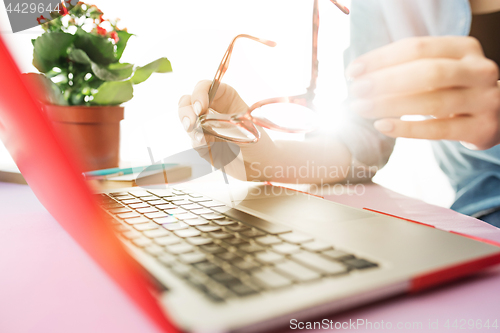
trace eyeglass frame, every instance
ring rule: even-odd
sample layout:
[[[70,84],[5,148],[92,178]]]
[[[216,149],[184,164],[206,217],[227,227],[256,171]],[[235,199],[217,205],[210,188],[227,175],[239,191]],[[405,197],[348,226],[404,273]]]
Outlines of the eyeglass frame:
[[[244,113],[232,114],[221,114],[210,108],[221,82],[222,78],[227,70],[234,46],[237,39],[242,38],[247,38],[271,47],[277,46],[275,42],[259,38],[245,34],[241,34],[234,37],[225,53],[210,87],[209,92],[209,111],[216,112],[199,116],[197,122],[197,127],[220,139],[237,143],[254,143],[259,141],[261,134],[255,125],[276,131],[288,133],[307,133],[316,129],[316,127],[312,127],[304,129],[294,129],[282,127],[270,122],[266,122],[259,118],[252,117],[251,113],[255,110],[263,106],[276,103],[288,103],[301,105],[313,109],[312,102],[315,96],[315,91],[318,74],[318,68],[319,62],[317,58],[317,52],[319,25],[319,15],[318,0],[314,0],[313,20],[312,57],[311,81],[306,93],[302,95],[272,98],[260,101],[254,104]],[[222,136],[215,132],[204,128],[203,124],[213,121],[229,123],[235,126],[244,128],[248,132],[252,134],[254,138],[253,140],[248,140]],[[349,9],[335,0],[329,0],[345,14],[349,15]]]

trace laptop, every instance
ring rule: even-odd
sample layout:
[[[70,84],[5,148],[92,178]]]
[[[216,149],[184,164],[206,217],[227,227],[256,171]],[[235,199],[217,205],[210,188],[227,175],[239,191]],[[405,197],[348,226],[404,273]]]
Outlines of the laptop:
[[[420,291],[500,263],[500,248],[494,245],[406,220],[345,206],[303,193],[286,191],[273,191],[270,185],[241,183],[245,194],[236,205],[225,198],[226,184],[205,186],[184,184],[155,189],[127,188],[92,194],[84,180],[71,150],[54,133],[47,118],[22,77],[6,46],[0,36],[0,136],[38,199],[64,228],[154,321],[166,331],[256,332],[287,326],[293,318],[299,321],[343,310],[399,294]]]

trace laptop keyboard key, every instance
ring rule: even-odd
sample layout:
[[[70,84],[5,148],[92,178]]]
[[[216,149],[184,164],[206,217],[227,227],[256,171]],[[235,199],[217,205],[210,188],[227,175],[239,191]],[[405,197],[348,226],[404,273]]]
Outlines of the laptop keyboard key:
[[[211,199],[205,197],[199,196],[194,195],[190,194],[191,198],[188,199],[189,201],[196,202],[211,201]]]
[[[135,191],[130,191],[127,193],[135,197],[146,197],[152,195],[146,191],[138,190],[133,190]]]
[[[234,232],[238,232],[245,231],[249,229],[250,228],[240,223],[237,223],[239,224],[227,226],[226,229]]]
[[[218,273],[211,276],[214,280],[226,286],[228,286],[236,284],[240,284],[241,282],[239,279],[232,275],[226,272],[221,272],[223,273]]]
[[[119,196],[115,196],[114,198],[121,201],[128,200],[133,200],[137,199],[133,196],[126,194],[128,195]]]
[[[196,218],[198,219],[193,219],[185,220],[185,223],[192,226],[196,226],[207,225],[209,222],[207,220],[200,218]]]
[[[250,229],[252,230],[247,230],[240,233],[242,236],[251,238],[256,237],[264,236],[265,234],[265,233],[259,230],[255,229]]]
[[[109,193],[109,195],[115,197],[123,196],[127,196],[130,194],[127,192],[111,192],[113,193]]]
[[[258,261],[264,264],[273,264],[282,261],[284,261],[285,257],[284,256],[274,252],[266,251],[268,252],[265,252],[259,253],[255,255],[257,261]]]
[[[166,236],[162,237],[154,238],[154,242],[159,245],[163,246],[167,246],[176,244],[180,243],[180,239],[174,236]]]
[[[151,201],[158,200],[159,198],[155,196],[154,196],[150,195],[152,196],[147,196],[141,197],[141,200],[146,201]]]
[[[171,204],[172,203],[178,206],[189,205],[194,204],[191,201],[183,199],[184,200],[177,200],[177,197],[176,200],[171,200]]]
[[[178,262],[176,256],[166,253],[163,254],[158,257],[158,258],[162,263],[168,266],[175,264]]]
[[[233,267],[234,266],[240,270],[247,272],[253,271],[260,268],[262,266],[257,263],[257,262],[241,259],[243,260],[236,260],[232,262]]]
[[[163,248],[155,244],[152,244],[145,247],[144,250],[150,254],[155,256],[162,255],[164,252]]]
[[[289,260],[275,265],[275,269],[282,274],[287,276],[293,280],[299,282],[304,282],[312,280],[318,279],[322,276],[320,274],[293,261]]]
[[[164,200],[158,199],[159,200],[154,200],[148,201],[148,204],[155,206],[160,205],[169,204],[168,202]]]
[[[221,227],[213,225],[201,225],[196,227],[197,229],[203,232],[212,232],[216,231],[221,230]]]
[[[145,231],[143,233],[146,237],[151,238],[163,237],[168,235],[171,233],[169,232],[163,228],[159,228],[157,229]]]
[[[225,252],[223,253],[217,254],[216,256],[224,261],[228,262],[240,259],[242,258],[233,252]]]
[[[192,204],[184,205],[181,207],[184,209],[190,210],[194,209],[198,209],[203,208],[203,207],[197,204],[191,203]]]
[[[179,220],[173,216],[165,216],[167,217],[155,218],[153,221],[158,224],[166,224],[179,222]]]
[[[145,208],[140,208],[136,209],[136,211],[142,214],[149,213],[159,212],[160,211],[153,207],[147,207]],[[151,216],[150,218],[152,218]]]
[[[273,251],[274,251],[281,254],[287,255],[300,252],[300,248],[299,246],[286,243],[282,244],[275,245],[272,247]]]
[[[187,229],[189,226],[186,224],[182,222],[178,222],[176,223],[164,224],[163,227],[168,230],[171,231],[179,230],[183,229]]]
[[[217,239],[224,239],[234,237],[233,235],[222,231],[216,231],[214,232],[210,232],[209,235],[214,238]]]
[[[200,236],[201,234],[202,233],[198,230],[193,228],[187,228],[189,229],[185,229],[174,231],[174,234],[178,236],[179,237],[184,238]]]
[[[354,256],[350,254],[340,250],[329,250],[321,253],[321,254],[329,259],[341,261],[355,258]]]
[[[135,204],[143,202],[139,199],[133,198],[135,199],[132,199],[122,200],[122,203],[125,204]]]
[[[155,219],[164,217],[168,217],[169,215],[159,211],[150,213],[143,214],[147,217],[151,219]]]
[[[291,256],[293,260],[298,262],[319,272],[326,274],[332,275],[346,273],[347,271],[347,267],[340,263],[328,260],[315,253],[312,253],[303,251],[303,252],[298,253]]]
[[[224,242],[234,246],[245,244],[249,244],[250,243],[246,240],[239,238],[228,238],[230,239],[225,239]]]
[[[313,241],[313,237],[300,233],[294,232],[290,232],[292,233],[287,233],[279,235],[279,237],[283,240],[293,244],[301,244],[307,242]]]
[[[280,288],[288,286],[292,284],[291,280],[277,273],[273,270],[269,268],[262,269],[264,270],[253,272],[252,276],[255,280],[255,282],[264,287],[270,289]]]
[[[168,252],[174,254],[181,254],[190,252],[194,250],[196,248],[195,247],[189,244],[185,243],[179,243],[181,244],[170,245],[165,247]]]
[[[196,264],[193,266],[202,272],[208,275],[211,275],[223,272],[221,268],[213,263],[209,262],[201,262]]]
[[[194,214],[186,212],[187,213],[175,214],[171,215],[175,217],[178,218],[176,219],[183,220],[198,219],[198,216]],[[167,213],[169,213],[168,210]]]
[[[206,218],[204,219],[210,220],[225,219],[225,216],[218,213],[212,213],[214,212],[207,214],[201,214],[201,217]]]
[[[265,248],[259,245],[255,244],[243,244],[238,247],[241,251],[249,253],[253,253],[263,251],[265,250]]]
[[[156,224],[152,222],[147,222],[149,223],[144,223],[136,224],[133,226],[136,230],[141,231],[145,231],[159,229],[159,226]]]
[[[210,244],[214,241],[210,238],[209,238],[201,236],[199,237],[195,237],[187,238],[186,241],[191,244],[197,246]]]
[[[159,260],[164,264],[168,266],[172,265],[177,263],[177,257],[168,253],[164,253],[158,257],[158,261]]]
[[[216,254],[226,252],[226,249],[216,244],[210,244],[201,246],[199,248],[205,252],[212,254]]]
[[[169,209],[165,210],[164,209],[165,213],[172,215],[176,214],[180,214],[187,213],[188,211],[181,208],[176,208],[174,209]]]
[[[142,236],[142,235],[139,231],[133,230],[129,230],[131,231],[127,231],[122,234],[125,238],[130,239],[138,238]]]
[[[187,277],[190,275],[191,267],[191,266],[184,264],[178,263],[178,262],[171,265],[171,270],[176,274],[181,277]]]
[[[227,226],[236,224],[237,222],[233,220],[225,219],[220,219],[218,220],[213,220],[213,222],[221,226]]]
[[[173,196],[173,193],[171,189],[150,189],[152,190],[148,190],[148,192],[155,195],[155,196],[162,197],[166,197]]]
[[[151,221],[151,220],[144,217],[145,216],[141,216],[139,217],[134,217],[130,219],[125,219],[125,222],[129,224],[145,223]]]
[[[156,205],[155,207],[158,209],[164,210],[173,209],[177,209],[178,207],[174,205],[169,203],[165,203],[165,204]]]
[[[244,284],[236,284],[229,286],[229,290],[230,289],[238,295],[241,296],[245,296],[252,295],[257,293],[259,292],[255,289],[251,287]]]
[[[203,209],[195,209],[191,210],[191,214],[192,213],[199,215],[204,214],[208,214],[213,213],[213,211],[209,209],[205,208],[201,208]]]
[[[318,241],[311,241],[313,242],[309,242],[302,244],[302,248],[308,251],[315,252],[319,252],[327,250],[332,249],[332,246],[329,244],[324,242]]]
[[[282,243],[282,242],[278,237],[269,235],[270,236],[265,236],[256,238],[255,241],[260,244],[263,245],[274,245]]]
[[[179,260],[184,263],[187,264],[193,264],[200,263],[206,261],[206,254],[199,252],[191,252],[193,253],[188,253],[179,255]]]
[[[201,205],[208,208],[215,207],[226,206],[222,203],[218,202],[211,200],[213,201],[206,201],[200,202],[200,206]]]
[[[125,207],[122,206],[122,208],[118,208],[110,209],[109,211],[114,214],[116,214],[130,212],[132,211],[132,209]]]
[[[378,267],[378,264],[374,263],[364,259],[356,258],[355,259],[351,259],[347,260],[344,261],[345,264],[352,268],[360,270],[369,268]]]
[[[136,238],[132,239],[132,242],[136,245],[140,247],[144,247],[148,245],[152,244],[152,240],[148,238],[144,237],[138,237],[140,238]]]
[[[127,205],[131,208],[135,209],[142,208],[147,208],[151,206],[147,203],[143,202],[140,203],[133,204]]]
[[[129,212],[127,213],[122,213],[117,215],[119,218],[126,219],[137,217],[138,217],[142,216],[136,212]]]

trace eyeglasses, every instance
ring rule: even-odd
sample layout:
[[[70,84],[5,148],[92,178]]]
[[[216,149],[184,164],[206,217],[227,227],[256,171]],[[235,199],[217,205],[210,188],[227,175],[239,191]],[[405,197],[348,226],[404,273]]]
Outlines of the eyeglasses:
[[[235,42],[240,38],[247,38],[271,47],[277,46],[275,42],[244,34],[238,35],[233,39],[225,53],[209,90],[209,106],[208,113],[199,117],[196,124],[206,133],[223,140],[238,143],[256,143],[260,138],[260,133],[256,125],[268,129],[288,133],[307,133],[316,129],[318,124],[318,118],[312,104],[315,96],[315,91],[318,74],[318,65],[317,52],[319,25],[319,13],[318,0],[314,0],[313,21],[313,42],[311,82],[305,94],[295,96],[274,98],[263,100],[252,105],[246,112],[237,114],[225,114],[217,113],[211,106],[223,77],[228,68]],[[334,4],[345,14],[349,14],[348,8],[334,0],[329,0]]]

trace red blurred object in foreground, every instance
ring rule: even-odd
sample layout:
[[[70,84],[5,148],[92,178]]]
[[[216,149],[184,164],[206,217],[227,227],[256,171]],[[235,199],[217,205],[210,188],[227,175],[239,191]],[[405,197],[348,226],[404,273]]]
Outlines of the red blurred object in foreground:
[[[24,81],[0,34],[0,72],[2,76],[0,83],[0,137],[35,194],[40,201],[51,214],[80,245],[128,294],[142,310],[146,312],[154,322],[167,332],[179,332],[165,316],[157,301],[148,290],[148,282],[139,269],[139,265],[129,256],[116,236],[105,220],[81,174],[81,169],[67,147],[57,138],[39,104],[29,91],[38,87],[29,87]]]

